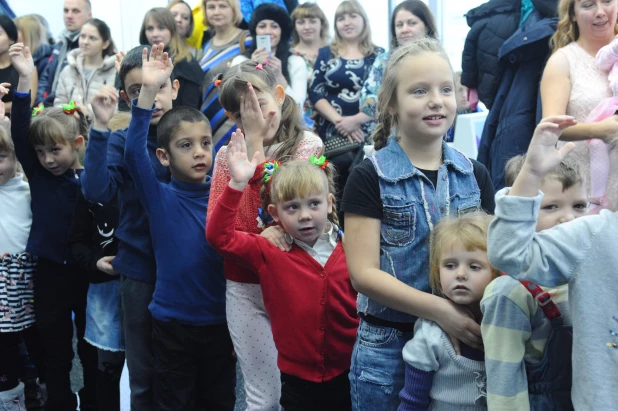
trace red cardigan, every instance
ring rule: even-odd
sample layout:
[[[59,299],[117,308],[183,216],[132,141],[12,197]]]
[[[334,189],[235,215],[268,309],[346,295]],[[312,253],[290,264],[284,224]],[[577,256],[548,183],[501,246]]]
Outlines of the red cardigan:
[[[285,252],[258,235],[240,232],[234,229],[234,223],[243,193],[228,186],[221,195],[208,221],[206,232],[208,242],[225,258],[254,269],[259,275],[266,308],[270,316],[274,340],[278,353],[278,366],[282,372],[313,382],[328,381],[349,370],[359,319],[356,312],[356,293],[352,287],[342,246],[338,244],[324,267],[302,249],[295,244],[289,252]]]

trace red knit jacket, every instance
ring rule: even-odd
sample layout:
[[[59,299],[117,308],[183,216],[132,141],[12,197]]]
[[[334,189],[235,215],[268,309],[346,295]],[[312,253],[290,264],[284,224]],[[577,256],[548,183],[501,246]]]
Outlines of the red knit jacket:
[[[244,232],[258,234],[262,231],[257,224],[258,210],[261,206],[260,192],[263,169],[263,163],[256,170],[254,177],[247,186],[242,197],[240,208],[234,223],[235,229]],[[211,214],[221,194],[231,179],[226,157],[227,146],[223,146],[218,152],[215,161],[208,207],[207,222],[211,219]],[[238,265],[226,258],[224,258],[224,271],[226,279],[237,282],[255,284],[260,282],[259,278],[253,270]],[[323,144],[321,139],[313,133],[305,132],[305,138],[299,142],[295,157],[297,159],[309,159],[311,155],[319,156],[323,151]]]
[[[349,370],[359,320],[356,311],[356,292],[352,287],[342,246],[338,244],[324,267],[301,248],[294,244],[289,252],[282,251],[264,238],[254,234],[243,233],[235,230],[233,225],[240,205],[243,192],[227,187],[220,197],[206,229],[208,242],[226,258],[253,269],[258,273],[267,311],[270,316],[274,340],[278,353],[278,365],[281,372],[314,382],[326,382]]]

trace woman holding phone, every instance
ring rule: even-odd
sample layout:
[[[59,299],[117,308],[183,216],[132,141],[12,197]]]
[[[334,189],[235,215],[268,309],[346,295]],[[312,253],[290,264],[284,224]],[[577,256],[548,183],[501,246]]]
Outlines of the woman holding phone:
[[[283,8],[274,4],[260,4],[253,12],[249,25],[250,36],[257,40],[247,49],[244,55],[236,56],[232,62],[232,66],[246,60],[251,59],[262,64],[266,64],[276,72],[278,84],[284,87],[286,94],[292,97],[302,107],[307,96],[307,79],[308,75],[305,61],[302,57],[291,54],[288,41],[292,34],[292,23],[287,11]]]

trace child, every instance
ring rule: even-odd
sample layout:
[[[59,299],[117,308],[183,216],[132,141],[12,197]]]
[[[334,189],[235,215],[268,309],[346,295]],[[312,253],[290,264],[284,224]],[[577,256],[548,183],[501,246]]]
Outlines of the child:
[[[555,148],[562,130],[577,123],[571,116],[555,116],[543,119],[536,129],[531,141],[524,165],[512,187],[501,190],[496,196],[496,219],[491,223],[488,240],[488,254],[493,265],[517,279],[525,279],[550,288],[569,284],[569,304],[573,326],[573,378],[571,399],[576,410],[603,410],[614,409],[618,403],[618,391],[611,389],[598,389],[608,382],[618,380],[618,338],[615,331],[618,323],[618,283],[615,277],[615,268],[618,263],[615,246],[618,242],[618,215],[604,210],[598,215],[582,218],[541,233],[534,234],[539,207],[544,196],[539,190],[543,184],[543,179],[575,146],[569,142],[559,150]]]
[[[19,343],[22,336],[26,342],[29,355],[36,367],[42,382],[44,373],[38,334],[34,321],[33,290],[34,273],[36,268],[36,258],[25,251],[32,221],[32,214],[30,206],[30,188],[24,180],[24,175],[16,170],[18,165],[13,144],[3,125],[0,129],[0,365],[0,404],[10,404],[6,410],[10,411],[24,409],[24,383],[19,381],[20,369]],[[2,85],[0,92],[6,94],[6,90]],[[0,118],[4,118],[4,113],[0,113]]]
[[[37,326],[39,330],[44,353],[48,399],[46,410],[75,410],[79,402],[71,390],[70,372],[74,355],[72,346],[73,334],[73,313],[78,336],[78,353],[84,369],[84,387],[80,392],[81,409],[95,406],[94,393],[97,361],[95,348],[84,342],[85,314],[88,279],[70,256],[68,242],[70,227],[82,170],[79,159],[88,130],[88,123],[82,112],[73,105],[49,109],[40,114],[31,122],[30,97],[30,80],[35,68],[29,49],[18,43],[11,46],[10,53],[12,63],[19,75],[19,82],[14,94],[11,127],[11,133],[17,156],[29,181],[32,198],[32,224],[26,251],[38,257],[34,295]]]
[[[204,409],[233,410],[235,402],[235,360],[225,316],[225,284],[222,260],[205,240],[204,230],[211,178],[207,176],[212,164],[212,135],[208,121],[200,111],[187,107],[179,107],[171,110],[161,118],[157,131],[157,155],[162,165],[170,168],[172,180],[168,185],[159,182],[148,158],[146,127],[154,111],[153,107],[158,91],[169,79],[173,66],[167,54],[163,52],[163,44],[152,46],[149,58],[144,48],[142,70],[143,80],[139,98],[133,102],[131,123],[128,130],[125,151],[126,166],[132,177],[148,218],[157,268],[155,291],[149,308],[153,318],[153,348],[155,369],[153,387],[156,410],[191,410]]]
[[[441,410],[487,410],[484,352],[461,344],[461,357],[455,351],[448,334],[442,330],[437,323],[421,318],[415,323],[414,336],[403,348],[403,357],[406,362],[405,386],[400,394],[401,402],[399,411],[424,409]],[[482,213],[471,213],[458,218],[448,218],[441,220],[433,232],[431,245],[429,282],[433,290],[456,304],[469,309],[478,324],[481,320],[480,302],[486,286],[499,275],[498,271],[490,265],[487,255],[487,229],[492,217]]]
[[[118,210],[116,198],[107,204],[93,203],[87,202],[82,193],[78,193],[69,241],[69,245],[73,256],[90,280],[87,299],[85,341],[97,348],[98,364],[96,399],[98,409],[102,411],[120,411],[120,379],[125,360],[124,349],[124,341],[122,333],[119,281],[118,273],[114,271],[111,262],[117,253],[117,241],[114,234],[118,226]]]
[[[223,77],[216,82],[222,105],[245,134],[250,155],[259,151],[262,161],[282,160],[291,158],[304,159],[321,155],[323,148],[320,138],[303,127],[298,106],[293,99],[285,94],[282,86],[278,85],[275,74],[268,66],[259,65],[254,61],[247,61],[229,69]],[[252,270],[225,258],[224,270],[227,281],[226,306],[228,324],[244,380],[248,411],[278,411],[281,386],[276,361],[277,355],[272,336],[270,321],[264,305],[259,276]],[[263,165],[260,164],[253,179],[249,183],[242,198],[235,229],[243,232],[259,234],[268,222],[259,211],[261,204],[260,190]],[[209,207],[211,213],[231,178],[226,158],[227,147],[223,146],[218,152],[215,162]],[[264,231],[264,235],[276,233],[274,227]],[[280,247],[287,249],[289,245],[279,240]]]
[[[542,289],[535,284],[532,290],[522,283],[506,275],[498,278],[487,287],[481,306],[484,315],[481,327],[486,356],[488,405],[490,409],[506,409],[515,410],[526,409],[541,410],[546,408],[565,410],[572,409],[570,397],[571,385],[571,358],[570,313],[568,309],[568,285]],[[583,178],[576,163],[565,159],[543,179],[541,191],[545,194],[540,207],[536,228],[539,232],[586,215],[587,199]],[[505,168],[506,184],[511,187],[525,162],[525,155],[520,155],[509,160]],[[546,313],[550,303],[541,305],[531,291],[536,290],[548,293],[557,310]],[[550,373],[546,369],[557,370]]]
[[[479,325],[460,307],[448,300],[430,294],[429,279],[429,245],[427,240],[435,224],[443,217],[450,215],[458,216],[480,208],[493,212],[493,188],[487,171],[483,165],[467,158],[443,142],[443,136],[453,122],[457,104],[454,90],[453,73],[443,49],[436,40],[424,38],[399,47],[391,54],[378,99],[378,127],[374,136],[377,153],[353,169],[343,198],[347,235],[344,243],[353,285],[359,293],[358,307],[361,317],[350,374],[354,410],[396,409],[399,403],[399,393],[404,384],[405,364],[400,354],[406,342],[412,338],[415,320],[419,317],[436,322],[444,330],[468,345],[479,348],[481,342]]]
[[[118,243],[118,252],[112,264],[115,271],[121,274],[121,300],[126,353],[130,379],[132,409],[149,411],[153,409],[152,396],[152,319],[148,309],[154,290],[156,268],[146,215],[133,181],[126,168],[124,157],[126,130],[121,130],[111,133],[107,128],[115,108],[110,106],[117,101],[117,90],[107,85],[101,88],[92,103],[95,120],[84,160],[86,167],[81,179],[84,196],[88,201],[105,204],[110,202],[117,194],[120,220],[116,236]],[[162,166],[156,156],[156,127],[162,115],[171,109],[178,90],[178,82],[169,79],[160,90],[155,101],[155,109],[148,128],[148,149],[150,160],[159,181],[169,182],[169,168]],[[120,95],[128,104],[139,95],[142,79],[142,46],[130,50],[123,59],[119,71],[121,87]]]
[[[263,207],[284,230],[291,249],[287,252],[256,234],[244,233],[234,229],[244,190],[255,174],[260,157],[260,152],[254,153],[250,163],[243,134],[239,129],[233,135],[226,153],[231,179],[214,209],[206,230],[208,242],[227,258],[253,268],[260,278],[265,305],[272,322],[272,331],[278,354],[278,366],[281,372],[282,390],[280,404],[286,411],[305,410],[351,410],[348,373],[352,348],[358,320],[355,310],[356,294],[351,285],[343,251],[334,200],[334,170],[325,159],[295,160],[284,164],[270,163],[265,166],[264,181],[265,200]]]
[[[92,111],[91,102],[101,86],[107,84],[113,85],[117,74],[115,67],[116,60],[114,43],[111,38],[110,29],[104,21],[94,18],[86,22],[82,27],[79,38],[79,48],[69,52],[67,56],[67,66],[63,68],[60,74],[54,100],[54,107],[74,100],[88,116],[92,117]]]

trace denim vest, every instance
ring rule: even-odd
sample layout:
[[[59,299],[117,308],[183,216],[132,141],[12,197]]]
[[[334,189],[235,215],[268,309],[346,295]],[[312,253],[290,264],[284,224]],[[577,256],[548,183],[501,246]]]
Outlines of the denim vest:
[[[448,215],[456,216],[480,209],[480,190],[477,183],[471,161],[461,153],[443,143],[443,162],[438,171],[438,181],[437,190],[426,176],[414,167],[398,143],[391,137],[386,147],[376,152],[371,159],[379,178],[380,195],[383,206],[380,242],[380,269],[412,287],[424,292],[430,292],[429,279],[429,237],[434,225],[443,217]],[[416,317],[384,306],[359,293],[357,304],[358,311],[389,321],[411,323],[416,322]]]

